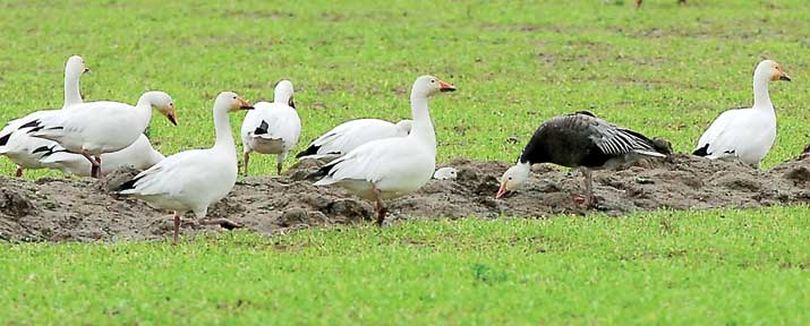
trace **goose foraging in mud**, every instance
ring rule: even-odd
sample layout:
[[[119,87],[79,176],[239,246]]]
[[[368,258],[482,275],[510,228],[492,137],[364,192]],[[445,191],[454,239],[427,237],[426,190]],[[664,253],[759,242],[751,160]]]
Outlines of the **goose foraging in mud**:
[[[128,195],[139,198],[156,207],[174,211],[174,225],[173,242],[177,242],[181,215],[191,210],[199,220],[206,216],[209,206],[225,197],[232,189],[236,181],[238,172],[236,150],[227,113],[242,110],[254,109],[249,103],[233,92],[222,92],[216,98],[213,109],[213,117],[216,136],[213,148],[184,151],[170,156],[121,185],[117,190],[119,194]],[[229,221],[233,226],[238,224]]]
[[[786,74],[780,64],[771,60],[764,60],[758,64],[754,72],[753,81],[754,102],[752,107],[728,110],[719,115],[711,124],[700,138],[693,154],[711,159],[731,159],[736,158],[753,167],[759,168],[760,163],[771,149],[776,137],[777,128],[775,111],[769,95],[768,88],[769,82],[778,80],[791,81],[790,77]]]
[[[456,91],[454,86],[433,76],[421,76],[414,82],[410,97],[413,120],[413,128],[408,136],[380,139],[363,144],[319,169],[314,175],[324,177],[314,184],[320,186],[335,184],[345,188],[360,197],[374,202],[376,213],[376,224],[382,226],[387,211],[383,201],[405,195],[417,190],[429,181],[435,169],[436,141],[434,128],[429,113],[428,98],[441,92]]]
[[[616,165],[643,157],[665,157],[670,154],[669,149],[637,132],[615,126],[585,111],[555,117],[545,122],[537,129],[529,142],[525,147],[516,165],[511,167],[503,174],[496,198],[501,198],[510,191],[518,189],[528,180],[531,165],[539,163],[552,163],[581,170],[585,177],[585,194],[581,201],[588,206],[592,206],[594,201],[591,170],[615,167]]]
[[[274,92],[274,98],[272,103],[264,102],[259,102],[254,105],[255,109],[248,112],[242,125],[240,133],[243,141],[244,169],[244,175],[247,176],[250,156],[252,152],[277,155],[276,160],[277,174],[281,174],[283,162],[289,152],[298,142],[301,131],[301,122],[296,109],[293,96],[294,92],[292,83],[287,80],[282,80],[277,83]]]
[[[25,169],[38,169],[48,167],[40,163],[41,154],[33,152],[36,149],[44,146],[49,147],[56,145],[53,141],[29,136],[21,127],[38,118],[56,114],[60,110],[42,110],[33,112],[21,118],[9,121],[0,133],[0,155],[4,155],[17,165],[15,176],[22,177]],[[71,56],[65,64],[64,77],[64,98],[62,110],[66,110],[75,105],[83,102],[80,92],[80,76],[90,70],[80,56]]]
[[[150,122],[153,108],[157,110],[168,118],[172,124],[177,125],[175,106],[170,96],[163,92],[151,91],[143,94],[134,107],[128,104],[106,101],[93,102],[73,105],[70,110],[63,110],[53,115],[41,117],[23,126],[32,127],[28,132],[32,136],[48,139],[56,142],[68,152],[84,156],[91,163],[91,177],[100,178],[101,154],[119,151],[131,145],[141,136]]]
[[[330,130],[310,143],[307,149],[297,154],[296,157],[300,159],[321,159],[330,160],[346,154],[355,148],[370,141],[393,137],[404,137],[408,135],[412,127],[412,120],[402,120],[395,124],[384,120],[376,119],[356,119],[341,124]]]

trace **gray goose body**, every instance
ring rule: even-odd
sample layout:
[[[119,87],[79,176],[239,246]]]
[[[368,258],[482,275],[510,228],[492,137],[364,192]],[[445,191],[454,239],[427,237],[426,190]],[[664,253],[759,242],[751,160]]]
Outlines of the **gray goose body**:
[[[645,156],[658,157],[666,157],[670,152],[666,145],[660,144],[635,131],[618,127],[588,112],[583,111],[555,117],[543,123],[536,131],[524,149],[516,165],[504,172],[496,198],[500,198],[513,189],[519,188],[528,178],[531,164],[550,163],[580,169],[585,176],[585,197],[582,201],[588,205],[592,205],[594,201],[593,195],[591,170],[607,168]]]
[[[668,149],[656,143],[640,133],[631,130],[618,127],[588,112],[582,111],[576,113],[557,116],[543,123],[536,131],[524,150],[520,158],[521,162],[533,164],[542,163],[552,163],[573,168],[585,167],[591,169],[609,168],[617,164],[636,158],[640,155],[655,156],[663,156],[669,154]]]

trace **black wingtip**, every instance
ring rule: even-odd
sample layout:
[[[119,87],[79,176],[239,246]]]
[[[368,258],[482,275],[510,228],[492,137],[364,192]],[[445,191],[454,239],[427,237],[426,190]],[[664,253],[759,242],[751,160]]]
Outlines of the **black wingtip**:
[[[46,156],[51,155],[53,152],[52,148],[51,148],[48,146],[40,146],[32,151],[32,154],[41,153],[39,152],[43,152],[47,153],[43,155],[43,157]]]
[[[314,172],[307,175],[306,179],[319,179],[326,176],[331,175],[329,174],[333,171],[332,170],[336,165],[336,163],[330,163],[321,167],[317,170]]]
[[[1,137],[0,138],[0,146],[5,146],[8,142],[12,133],[9,133],[5,135]]]
[[[48,157],[49,156],[55,153],[64,152],[68,152],[65,148],[60,149],[56,149],[58,145],[46,146],[48,145],[44,146],[41,146],[37,148],[32,151],[32,154],[43,152],[42,158]]]
[[[314,155],[317,154],[317,153],[320,148],[320,146],[317,146],[313,145],[311,146],[310,146],[306,149],[296,154],[296,158],[300,158],[306,156]]]
[[[136,183],[143,177],[137,177],[125,182],[113,190],[116,192],[119,192],[130,189],[134,189]]]
[[[701,147],[699,148],[692,153],[693,155],[697,156],[704,157],[708,155],[708,151],[709,145],[708,143]]]
[[[29,128],[38,127],[40,121],[37,119],[35,119],[18,127],[17,129],[19,130],[20,129]]]

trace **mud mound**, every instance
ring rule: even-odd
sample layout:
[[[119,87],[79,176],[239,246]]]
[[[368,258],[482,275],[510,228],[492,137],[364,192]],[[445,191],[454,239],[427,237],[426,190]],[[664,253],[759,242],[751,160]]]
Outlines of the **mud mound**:
[[[573,195],[583,192],[582,176],[552,165],[536,165],[526,188],[500,200],[494,199],[499,177],[510,163],[456,159],[448,165],[459,169],[456,180],[432,180],[417,193],[389,203],[389,221],[408,218],[465,217],[497,218],[502,215],[541,217],[559,213],[582,214],[598,211],[613,215],[663,208],[678,209],[703,209],[721,207],[749,207],[810,202],[810,160],[806,155],[784,163],[768,171],[757,171],[740,163],[715,161],[679,154],[664,160],[643,160],[615,171],[598,171],[594,173],[595,193],[599,205],[591,211],[574,204]],[[119,197],[108,192],[136,171],[121,171],[101,180],[41,179],[34,182],[0,177],[0,239],[12,241],[102,241],[160,239],[170,236],[172,224],[168,213],[153,209],[138,200]],[[305,177],[319,166],[312,161],[297,165],[281,177],[249,177],[239,182],[227,198],[210,209],[210,219],[227,219],[261,233],[271,233],[286,229],[341,223],[369,223],[373,214],[372,205],[336,187],[315,187]],[[190,214],[182,228],[183,234],[231,229],[235,226],[224,222],[217,225],[196,223]]]

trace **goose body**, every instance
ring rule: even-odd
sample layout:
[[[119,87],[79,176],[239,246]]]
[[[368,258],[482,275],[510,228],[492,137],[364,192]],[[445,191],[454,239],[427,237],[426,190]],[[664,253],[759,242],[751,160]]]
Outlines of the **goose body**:
[[[761,162],[770,150],[775,142],[777,129],[776,114],[768,92],[768,83],[773,80],[791,80],[778,63],[770,60],[765,60],[758,64],[753,77],[754,93],[754,103],[752,107],[728,110],[719,115],[710,125],[700,138],[693,154],[711,159],[737,159],[758,169]]]
[[[296,155],[300,159],[310,158],[313,159],[332,159],[341,156],[366,143],[376,140],[394,137],[404,137],[408,135],[412,127],[412,120],[403,120],[395,124],[384,120],[376,119],[358,119],[343,123],[330,130],[310,143],[308,148]]]
[[[213,148],[184,151],[170,156],[121,185],[117,191],[121,194],[139,198],[158,208],[175,211],[174,218],[174,240],[177,240],[180,217],[184,212],[192,211],[198,219],[205,217],[209,206],[225,197],[232,190],[237,178],[237,160],[235,146],[228,117],[228,112],[243,109],[252,109],[249,103],[231,92],[223,92],[216,97],[213,111],[216,139]]]
[[[428,103],[429,97],[440,92],[454,91],[455,87],[433,76],[422,76],[415,81],[411,93],[411,104],[413,119],[413,127],[410,134],[405,137],[388,138],[371,141],[359,146],[322,167],[315,175],[323,177],[314,184],[319,186],[336,185],[343,187],[360,197],[374,202],[377,213],[377,225],[383,225],[386,211],[383,201],[408,194],[421,188],[431,177],[435,168],[436,142],[434,128],[429,114]]]
[[[40,163],[41,154],[32,153],[34,149],[44,146],[51,146],[56,144],[51,141],[29,136],[25,130],[20,130],[21,127],[35,120],[57,114],[61,110],[39,110],[31,113],[23,117],[9,121],[0,132],[0,155],[4,155],[17,165],[16,176],[22,176],[25,169],[38,169],[46,167]],[[83,102],[80,92],[80,78],[82,74],[89,71],[83,59],[78,56],[71,56],[65,64],[64,79],[64,98],[62,110],[68,110],[73,106]]]
[[[56,114],[37,119],[25,125],[32,128],[27,132],[32,136],[55,141],[68,152],[83,155],[92,165],[91,175],[97,178],[101,154],[110,153],[122,150],[133,143],[141,136],[151,120],[152,107],[156,109],[167,117],[172,123],[176,125],[176,115],[173,102],[170,96],[164,92],[152,91],[143,94],[135,107],[128,104],[109,101],[92,102],[74,105],[70,110],[63,110]]]
[[[101,156],[102,161],[100,174],[103,175],[122,168],[129,168],[139,170],[144,170],[149,168],[165,158],[162,154],[153,148],[149,140],[145,135],[141,135],[133,144],[119,151],[103,154]],[[56,144],[56,147],[41,147],[36,150],[41,157],[40,164],[46,167],[60,170],[64,173],[84,177],[89,177],[92,165],[83,156],[67,152]]]
[[[293,96],[293,84],[285,79],[276,84],[273,103],[259,102],[254,105],[255,109],[248,112],[242,125],[240,134],[242,138],[244,158],[244,174],[247,175],[250,156],[252,152],[277,155],[277,174],[281,173],[282,164],[288,153],[299,141],[301,130],[301,122],[295,107]]]
[[[637,132],[616,126],[585,111],[555,117],[543,123],[536,131],[524,149],[516,165],[507,170],[501,179],[501,186],[495,198],[500,198],[509,191],[520,187],[528,178],[531,164],[550,163],[582,170],[586,177],[586,202],[592,205],[593,201],[591,174],[591,170],[608,168],[646,156],[651,157],[666,157],[669,153],[668,149]]]

